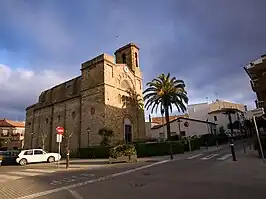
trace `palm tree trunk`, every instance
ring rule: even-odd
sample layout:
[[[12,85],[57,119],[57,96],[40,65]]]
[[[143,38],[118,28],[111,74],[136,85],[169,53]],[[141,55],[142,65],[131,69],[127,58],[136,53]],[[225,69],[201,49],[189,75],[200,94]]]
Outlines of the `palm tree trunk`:
[[[138,139],[137,137],[138,141],[140,139],[139,136],[139,130],[140,132],[139,127],[139,110],[140,109],[136,108],[136,112],[137,116],[136,114],[137,118],[136,117],[137,121],[136,119],[137,125],[136,124],[137,127],[137,133]]]
[[[168,110],[169,107],[168,106],[164,106],[165,111],[165,115],[167,130],[167,139],[169,140],[171,136],[171,133],[169,119],[169,108]]]
[[[165,116],[167,128],[167,140],[170,141],[171,134],[170,129],[169,115],[169,111],[168,106],[164,106],[165,112]],[[169,150],[170,158],[172,161],[173,157],[172,144],[169,142]]]

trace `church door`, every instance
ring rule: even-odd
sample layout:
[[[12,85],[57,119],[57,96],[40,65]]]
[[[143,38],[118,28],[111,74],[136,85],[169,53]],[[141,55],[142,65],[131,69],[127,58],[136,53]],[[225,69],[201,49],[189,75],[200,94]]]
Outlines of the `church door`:
[[[131,121],[129,118],[125,118],[124,121],[124,138],[126,143],[131,143],[132,141],[132,136],[133,138],[132,134],[133,130]]]
[[[132,141],[132,129],[131,125],[125,125],[125,139],[126,143],[131,143]]]

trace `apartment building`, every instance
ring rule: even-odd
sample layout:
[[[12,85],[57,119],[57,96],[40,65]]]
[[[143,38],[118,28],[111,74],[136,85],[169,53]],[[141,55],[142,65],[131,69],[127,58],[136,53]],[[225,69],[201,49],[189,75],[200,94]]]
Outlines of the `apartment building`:
[[[256,93],[257,97],[257,100],[255,101],[256,105],[256,108],[264,108],[265,111],[266,107],[266,54],[264,55],[263,55],[258,59],[252,62],[247,66],[244,67],[244,69],[250,78],[250,82],[252,90]]]
[[[0,147],[2,150],[7,149],[19,149],[23,148],[24,140],[25,127],[25,123],[23,122],[14,121],[8,120],[4,118],[0,120]]]

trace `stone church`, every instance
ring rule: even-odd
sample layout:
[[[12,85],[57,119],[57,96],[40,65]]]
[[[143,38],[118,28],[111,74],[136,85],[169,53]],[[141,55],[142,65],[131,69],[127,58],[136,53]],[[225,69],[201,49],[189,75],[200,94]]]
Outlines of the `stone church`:
[[[134,140],[145,139],[145,128],[144,111],[134,108],[130,105],[125,105],[124,101],[128,96],[127,90],[131,88],[142,97],[142,75],[139,63],[139,49],[133,42],[118,49],[115,53],[115,57],[104,53],[86,62],[81,65],[81,75],[75,78],[42,92],[37,103],[26,108],[25,148],[30,148],[43,147],[49,151],[57,151],[56,134],[56,127],[60,126],[64,127],[68,134],[72,134],[70,141],[70,149],[75,151],[79,148],[83,148],[94,145],[99,145],[101,141],[101,137],[98,133],[101,128],[106,127],[112,129],[114,132],[113,140],[130,142]]]

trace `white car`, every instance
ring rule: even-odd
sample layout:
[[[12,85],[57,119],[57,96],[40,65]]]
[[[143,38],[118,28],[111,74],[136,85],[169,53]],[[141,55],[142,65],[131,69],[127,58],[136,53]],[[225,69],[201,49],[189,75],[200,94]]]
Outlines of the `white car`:
[[[19,154],[17,160],[16,158],[16,162],[23,166],[29,163],[50,162],[49,163],[53,162],[58,161],[61,159],[61,155],[58,153],[49,153],[45,151],[42,149],[29,149],[27,150],[22,150]]]

